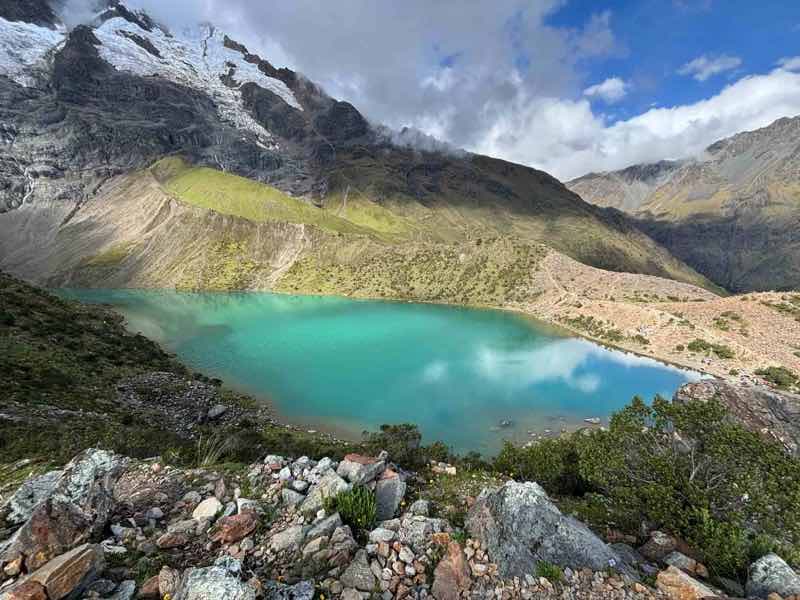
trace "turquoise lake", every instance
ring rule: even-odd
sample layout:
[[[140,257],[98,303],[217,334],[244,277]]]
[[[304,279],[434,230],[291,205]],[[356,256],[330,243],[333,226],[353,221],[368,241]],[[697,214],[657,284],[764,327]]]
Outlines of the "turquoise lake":
[[[365,430],[373,430],[384,423],[416,422],[427,441],[442,440],[460,452],[475,450],[487,454],[495,452],[506,438],[519,442],[585,426],[584,418],[599,417],[603,421],[637,394],[648,400],[658,393],[670,397],[680,385],[698,375],[648,359],[605,348],[581,339],[568,337],[530,319],[512,313],[435,305],[257,293],[189,293],[166,291],[110,290],[67,290],[62,295],[86,302],[110,304],[126,318],[129,329],[154,339],[194,369],[225,380],[225,384],[270,403],[277,415],[286,422],[357,438]]]

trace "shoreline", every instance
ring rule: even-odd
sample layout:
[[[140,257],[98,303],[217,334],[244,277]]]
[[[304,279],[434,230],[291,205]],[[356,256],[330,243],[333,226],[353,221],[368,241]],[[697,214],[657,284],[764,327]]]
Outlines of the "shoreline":
[[[265,290],[241,290],[232,292],[214,291],[207,292],[174,290],[163,288],[64,288],[51,290],[55,293],[88,290],[132,291],[222,295],[229,296],[256,294],[271,294],[284,296],[330,298],[354,301],[441,306],[442,308],[500,312],[518,317],[528,325],[544,329],[548,334],[566,339],[580,340],[600,347],[607,351],[643,360],[643,366],[666,368],[679,372],[688,381],[709,376],[680,365],[630,351],[623,347],[613,345],[572,330],[558,323],[551,323],[519,308],[478,305],[455,304],[436,301],[420,302],[405,299],[356,297],[327,294],[290,294]],[[254,390],[248,385],[237,382],[233,376],[223,371],[208,372],[178,356],[170,347],[169,352],[191,370],[223,380],[223,388],[250,397],[267,410],[275,425],[292,431],[314,435],[320,434],[342,443],[363,443],[363,431],[376,429],[372,426],[354,427],[330,425],[321,418],[297,419],[283,414],[277,401],[268,394]],[[585,415],[572,415],[568,418],[559,419],[557,415],[549,415],[539,423],[518,423],[507,429],[495,428],[492,422],[487,422],[487,429],[497,436],[487,447],[480,450],[481,454],[490,455],[495,454],[502,443],[508,441],[520,446],[545,439],[557,438],[566,431],[570,433],[586,427],[592,428],[607,424],[609,418],[614,411],[595,414],[589,406]],[[122,317],[125,328],[132,334],[138,333],[126,316],[112,303],[100,301],[99,305],[111,309]],[[150,339],[166,348],[170,346],[169,342],[156,336]],[[600,423],[589,422],[599,417]],[[439,440],[431,437],[428,444]],[[69,293],[62,295],[74,299]],[[459,453],[467,452],[462,448]]]

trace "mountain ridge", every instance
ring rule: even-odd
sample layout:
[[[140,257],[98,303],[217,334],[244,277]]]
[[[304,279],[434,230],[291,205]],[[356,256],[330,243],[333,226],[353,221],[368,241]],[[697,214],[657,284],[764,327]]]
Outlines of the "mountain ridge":
[[[708,286],[709,282],[678,262],[635,228],[628,219],[588,205],[552,177],[534,169],[468,153],[429,152],[394,143],[387,130],[371,125],[351,104],[328,97],[318,86],[287,69],[278,69],[213,27],[205,26],[181,33],[166,32],[150,19],[115,2],[90,25],[80,25],[70,31],[59,25],[49,28],[25,24],[37,46],[14,53],[20,37],[4,36],[0,44],[0,62],[15,63],[9,77],[0,79],[0,118],[5,124],[1,168],[7,183],[0,191],[0,265],[46,284],[48,276],[65,279],[42,266],[41,249],[50,246],[98,193],[118,177],[134,177],[166,156],[180,155],[191,164],[241,176],[272,187],[324,211],[359,200],[368,212],[392,213],[394,220],[414,220],[418,239],[454,243],[495,235],[511,235],[526,243],[543,243],[592,265],[608,269],[648,273]],[[84,226],[102,229],[116,225],[96,220]],[[10,33],[17,26],[4,19],[0,24]]]
[[[620,171],[590,174],[566,183],[569,188],[596,205],[619,210],[631,216],[642,230],[677,256],[720,285],[733,291],[788,290],[800,287],[800,237],[797,226],[800,222],[800,117],[786,117],[758,130],[740,133],[710,145],[701,158],[632,166]]]

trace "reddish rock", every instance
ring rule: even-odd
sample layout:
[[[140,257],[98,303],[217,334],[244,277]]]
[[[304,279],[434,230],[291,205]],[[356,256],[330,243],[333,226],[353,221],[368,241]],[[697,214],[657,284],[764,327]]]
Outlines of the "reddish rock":
[[[103,552],[100,546],[96,545],[84,544],[50,561],[30,576],[29,581],[39,583],[46,589],[48,600],[59,600],[67,596],[88,579],[102,570],[104,563]]]
[[[157,600],[161,598],[161,595],[159,589],[159,576],[155,575],[143,583],[136,597],[143,600]]]
[[[677,545],[677,541],[672,537],[660,531],[654,531],[650,533],[650,538],[645,544],[639,548],[639,552],[648,559],[655,561],[660,561],[665,557],[676,549]]]
[[[657,588],[663,592],[673,600],[699,600],[710,597],[715,597],[718,595],[716,591],[697,581],[682,571],[670,565],[666,570],[660,572],[657,577]]]
[[[10,591],[6,597],[9,600],[48,600],[47,594],[45,588],[40,583],[33,581],[27,581]]]
[[[372,457],[367,456],[354,453],[350,453],[345,456],[344,459],[346,461],[355,463],[363,465],[370,465],[374,463],[378,462],[379,459]]]
[[[255,530],[259,521],[258,517],[254,511],[247,510],[239,514],[220,519],[210,537],[212,541],[228,544],[240,541]]]
[[[459,600],[462,590],[469,589],[471,582],[469,568],[463,552],[459,544],[455,542],[450,542],[447,547],[448,553],[446,557],[440,561],[434,572],[434,581],[432,589],[432,594],[436,600]]]

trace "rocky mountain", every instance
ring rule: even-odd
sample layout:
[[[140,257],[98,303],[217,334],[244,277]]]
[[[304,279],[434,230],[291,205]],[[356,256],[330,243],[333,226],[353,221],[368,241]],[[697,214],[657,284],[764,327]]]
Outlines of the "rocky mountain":
[[[800,139],[800,117],[781,119],[760,130],[742,133],[709,146],[703,157],[696,159],[634,166],[617,172],[593,173],[569,182],[568,187],[586,200],[599,206],[617,209],[634,217],[642,230],[687,263],[716,283],[732,291],[781,290],[800,288]]]
[[[42,0],[21,3],[5,0],[0,8],[0,267],[47,284],[170,286],[195,288],[283,289],[337,292],[356,289],[378,272],[390,280],[385,295],[405,296],[417,283],[403,271],[409,257],[423,257],[426,282],[451,269],[447,257],[467,242],[476,248],[486,239],[508,238],[528,256],[532,244],[542,243],[593,266],[612,270],[648,273],[709,287],[709,282],[637,230],[626,217],[590,206],[548,174],[518,165],[428,144],[428,151],[410,146],[413,135],[395,134],[368,122],[351,104],[333,99],[298,73],[275,67],[209,24],[174,32],[118,2],[103,2],[90,22],[68,30],[58,18],[58,5]],[[466,268],[486,275],[484,285],[496,285],[504,276],[490,273],[481,265],[497,258],[484,249]],[[435,299],[442,291],[436,284],[424,298]]]

